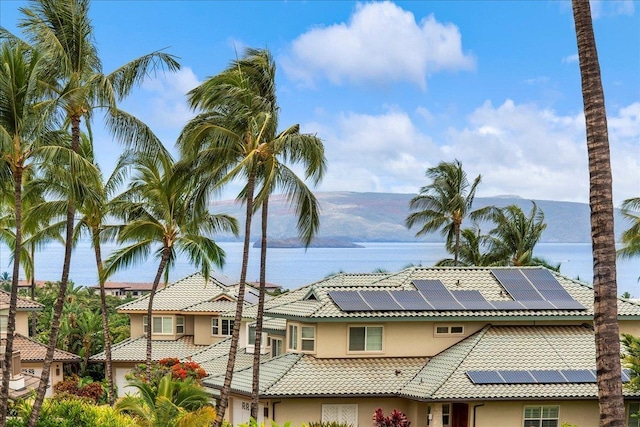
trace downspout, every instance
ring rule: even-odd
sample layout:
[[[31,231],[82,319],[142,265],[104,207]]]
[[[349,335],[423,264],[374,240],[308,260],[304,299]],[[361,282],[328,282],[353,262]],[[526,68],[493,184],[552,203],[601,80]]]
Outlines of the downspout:
[[[473,427],[476,427],[476,410],[477,408],[485,405],[484,403],[482,404],[474,405],[473,410]]]
[[[272,402],[272,407],[271,420],[273,420],[273,422],[276,422],[276,407],[275,409],[276,404],[281,403],[281,401],[276,401]]]

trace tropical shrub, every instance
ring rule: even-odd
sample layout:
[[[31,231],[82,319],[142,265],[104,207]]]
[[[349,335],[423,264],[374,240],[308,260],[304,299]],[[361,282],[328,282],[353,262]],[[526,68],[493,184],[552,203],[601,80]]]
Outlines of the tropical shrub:
[[[41,415],[38,421],[37,427],[75,427],[84,426],[107,427],[138,427],[134,420],[126,415],[117,413],[114,409],[108,406],[96,406],[91,399],[68,397],[61,398],[46,399],[43,404]],[[15,417],[7,419],[7,427],[23,427],[27,425],[27,421],[31,411],[31,402],[25,401],[16,407],[17,413]]]
[[[197,362],[191,361],[181,362],[178,358],[165,358],[153,363],[151,367],[151,373],[150,378],[147,378],[146,364],[137,364],[131,372],[124,377],[129,381],[138,380],[149,383],[156,384],[166,375],[170,373],[172,378],[176,380],[184,380],[189,379],[194,381],[200,383],[202,379],[207,376],[206,372]]]
[[[310,422],[306,425],[309,427],[354,427],[350,424],[337,422],[335,421],[328,422],[326,421],[324,422]]]
[[[63,399],[67,396],[75,396],[90,399],[94,404],[106,402],[106,390],[100,382],[95,382],[90,378],[80,378],[73,376],[66,379],[58,383],[54,387],[55,395]]]
[[[379,408],[374,411],[373,419],[374,423],[373,422],[374,427],[409,427],[410,423],[407,419],[405,414],[395,409],[391,413],[391,415],[385,417],[382,408]]]

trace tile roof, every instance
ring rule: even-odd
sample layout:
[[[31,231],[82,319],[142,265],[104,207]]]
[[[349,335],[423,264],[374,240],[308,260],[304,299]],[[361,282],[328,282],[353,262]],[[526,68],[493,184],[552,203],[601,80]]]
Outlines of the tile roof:
[[[22,374],[24,378],[25,384],[24,388],[16,389],[9,388],[9,395],[10,399],[17,399],[24,398],[35,390],[38,386],[40,381],[40,377],[27,373],[23,371]],[[0,371],[0,381],[2,378],[2,374]]]
[[[318,359],[313,356],[293,353],[287,353],[262,363],[260,370],[260,397],[313,396],[395,396],[400,390],[424,365],[429,358],[424,357],[404,358],[342,358]],[[252,368],[237,369],[233,376],[231,389],[239,393],[250,394],[252,385]],[[210,376],[203,382],[211,388],[221,388],[224,381],[224,375]]]
[[[175,357],[179,359],[183,359],[207,347],[207,345],[196,345],[193,341],[193,336],[184,336],[176,340],[153,340],[152,345],[152,360],[159,360],[166,357]],[[119,362],[144,362],[146,359],[146,345],[147,341],[145,337],[125,340],[117,344],[112,347],[112,361]],[[105,354],[102,352],[91,357],[90,361],[101,362],[105,361]]]
[[[225,375],[226,371],[231,338],[227,338],[196,353],[191,356],[191,360],[199,363],[209,376],[214,376]],[[240,348],[237,353],[234,370],[241,370],[252,367],[253,363],[253,353],[247,353],[245,348]],[[261,361],[264,362],[269,359],[269,354],[261,355]]]
[[[371,318],[393,320],[424,318],[485,318],[510,318],[533,317],[572,318],[588,319],[593,317],[593,289],[589,285],[563,276],[553,271],[551,273],[573,298],[585,307],[585,310],[548,309],[542,310],[527,309],[517,310],[490,310],[372,311],[345,312],[336,305],[328,294],[330,291],[397,290],[416,290],[411,281],[428,279],[439,280],[450,290],[476,290],[488,301],[513,301],[490,271],[496,268],[480,267],[412,267],[393,274],[340,274],[271,299],[265,306],[265,312],[268,316],[290,318],[307,318],[315,320],[341,318],[345,319]],[[618,304],[619,316],[640,318],[640,305],[620,298]],[[541,267],[521,267],[520,269],[537,268]],[[513,269],[513,267],[497,267],[503,269]]]
[[[20,357],[23,362],[42,362],[45,358],[48,346],[20,334],[14,334],[14,349],[20,351]],[[81,361],[81,359],[78,355],[59,349],[54,349],[53,361],[60,362],[68,362],[77,363]],[[6,341],[2,338],[2,342]]]
[[[595,369],[595,343],[593,331],[587,326],[575,326],[488,326],[477,333],[437,355],[403,388],[401,394],[407,397],[438,400],[461,399],[477,400],[496,399],[598,398],[597,385],[593,383],[523,384],[474,384],[467,375],[466,371],[481,370],[530,370]]]
[[[199,273],[195,273],[166,286],[160,285],[154,297],[154,310],[159,311],[179,311],[184,310],[191,306],[211,300],[222,294],[227,293],[228,289],[227,285],[221,281],[213,277],[209,281],[205,281],[204,277]],[[119,306],[118,310],[123,312],[138,311],[146,311],[148,307],[148,302],[149,294],[135,300]]]
[[[40,310],[45,306],[35,301],[26,298],[18,297],[17,302],[17,310],[27,311]],[[10,293],[0,290],[0,309],[4,309],[9,308],[10,300]]]

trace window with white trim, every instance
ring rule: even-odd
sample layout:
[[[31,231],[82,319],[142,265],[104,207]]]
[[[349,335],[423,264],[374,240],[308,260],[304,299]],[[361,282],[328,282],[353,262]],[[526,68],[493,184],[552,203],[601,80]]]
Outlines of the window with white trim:
[[[322,423],[336,423],[354,426],[358,425],[358,404],[322,404]]]
[[[640,402],[630,402],[628,406],[627,423],[627,427],[640,427]]]
[[[281,339],[271,338],[271,357],[275,357],[278,356],[283,353],[283,340]]]
[[[146,334],[148,333],[148,319],[147,315],[144,315],[142,321],[143,319],[143,333]]]
[[[436,324],[434,327],[434,336],[438,336],[464,335],[464,327],[461,325],[449,325]]]
[[[152,319],[152,334],[159,334],[166,335],[173,334],[173,316],[154,316]]]
[[[353,352],[380,352],[383,348],[383,326],[350,326],[348,329],[349,340],[348,345],[348,351]]]
[[[541,406],[524,406],[524,427],[559,427],[559,406],[548,406],[545,405]]]
[[[299,329],[298,325],[289,325],[288,328],[288,349],[291,350],[298,350],[298,331]]]
[[[230,319],[224,319],[217,317],[212,317],[212,335],[217,336],[230,336],[232,333],[234,324],[234,320]]]
[[[302,351],[311,352],[315,351],[315,326],[301,326],[301,347],[300,347]]]
[[[448,427],[450,426],[451,418],[451,405],[449,404],[442,404],[442,426],[444,427]]]
[[[184,334],[185,332],[185,320],[184,316],[176,316],[176,334]]]

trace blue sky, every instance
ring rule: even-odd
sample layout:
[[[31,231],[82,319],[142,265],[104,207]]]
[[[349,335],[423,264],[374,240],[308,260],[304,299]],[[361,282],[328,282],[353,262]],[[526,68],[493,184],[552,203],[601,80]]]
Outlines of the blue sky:
[[[94,1],[90,9],[105,73],[145,53],[164,48],[180,58],[181,72],[154,77],[134,92],[122,107],[146,121],[169,148],[192,113],[186,106],[184,94],[207,78],[223,70],[246,47],[269,48],[276,59],[278,94],[282,127],[300,122],[303,132],[316,133],[324,142],[328,165],[327,175],[317,190],[415,193],[425,183],[424,170],[442,161],[461,160],[469,176],[483,175],[477,196],[518,195],[524,198],[588,202],[588,169],[575,31],[569,1],[423,1],[391,2],[307,1]],[[591,2],[607,107],[616,203],[640,195],[640,2],[608,0]],[[111,169],[121,148],[96,124],[99,161],[106,172]],[[0,25],[16,33],[23,1],[1,0]]]

